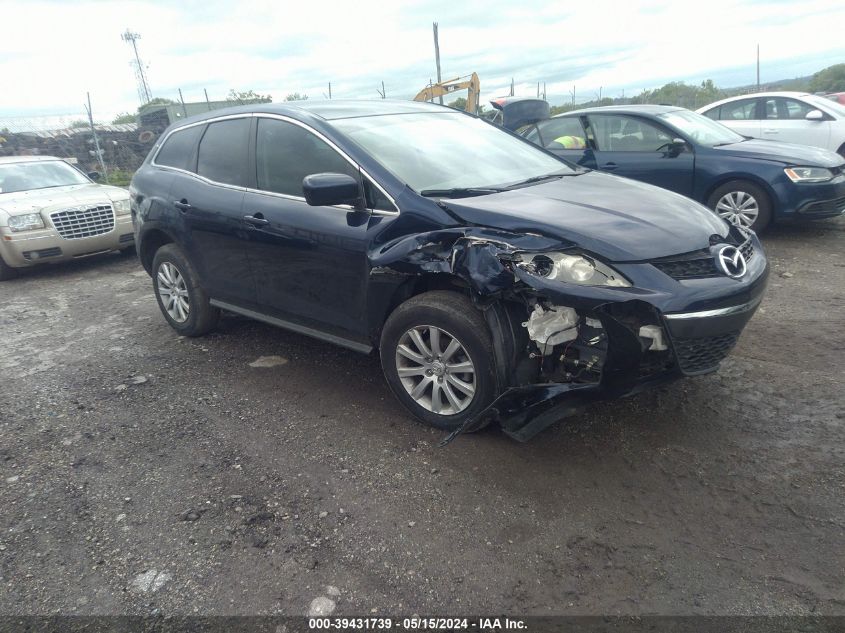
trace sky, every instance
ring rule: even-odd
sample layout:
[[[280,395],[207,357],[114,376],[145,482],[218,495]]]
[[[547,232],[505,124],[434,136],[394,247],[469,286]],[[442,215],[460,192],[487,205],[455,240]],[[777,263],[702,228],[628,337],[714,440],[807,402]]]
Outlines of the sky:
[[[79,114],[89,91],[96,120],[106,120],[121,112],[134,112],[139,104],[130,46],[119,37],[127,28],[141,35],[138,46],[154,96],[177,99],[180,87],[186,101],[204,100],[203,88],[212,100],[224,98],[230,89],[255,91],[280,100],[294,91],[316,99],[326,98],[330,81],[334,98],[377,98],[383,80],[389,98],[410,99],[436,75],[431,22],[438,21],[443,79],[479,73],[483,101],[508,93],[513,77],[517,95],[536,96],[537,82],[544,82],[552,104],[577,99],[635,94],[674,81],[699,82],[710,77],[720,88],[754,83],[756,46],[761,45],[761,82],[805,75],[845,60],[841,26],[845,24],[845,4],[838,0],[709,0],[705,2],[649,0],[570,2],[563,0],[317,0],[289,2],[282,0],[187,0],[43,1],[0,0],[0,119]]]

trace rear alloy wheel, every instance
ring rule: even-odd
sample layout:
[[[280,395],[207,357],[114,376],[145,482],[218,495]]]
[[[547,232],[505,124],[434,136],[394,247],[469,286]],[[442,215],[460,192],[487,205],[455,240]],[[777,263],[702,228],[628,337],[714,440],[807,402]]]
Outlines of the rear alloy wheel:
[[[191,264],[180,248],[173,244],[167,244],[156,252],[152,266],[153,284],[157,301],[163,315],[173,329],[183,336],[195,337],[205,334],[214,328],[219,318],[220,311],[210,305],[209,298],[199,283],[199,278]]]
[[[771,220],[771,205],[767,194],[757,185],[743,181],[733,181],[721,186],[712,193],[707,204],[721,217],[732,224],[759,232],[765,229]]]
[[[495,363],[489,329],[481,313],[465,295],[451,291],[432,291],[415,296],[401,305],[390,315],[383,329],[380,346],[382,367],[391,390],[410,413],[425,423],[444,430],[454,430],[483,411],[493,401],[496,392]]]

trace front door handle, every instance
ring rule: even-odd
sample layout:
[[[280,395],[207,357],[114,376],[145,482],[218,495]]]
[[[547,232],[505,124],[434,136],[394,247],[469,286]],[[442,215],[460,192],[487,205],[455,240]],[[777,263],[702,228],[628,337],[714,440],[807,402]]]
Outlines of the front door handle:
[[[617,169],[618,165],[614,162],[608,162],[601,166],[601,169],[604,170],[611,171]]]
[[[175,207],[184,212],[192,209],[192,205],[189,204],[187,200],[183,198],[183,199],[176,201],[173,203]]]
[[[778,129],[768,128],[770,129],[764,129],[763,132],[767,134],[776,134],[778,133]]]
[[[258,213],[254,215],[246,215],[242,218],[245,222],[255,227],[261,227],[266,226],[270,224],[269,220],[265,219],[262,214]]]

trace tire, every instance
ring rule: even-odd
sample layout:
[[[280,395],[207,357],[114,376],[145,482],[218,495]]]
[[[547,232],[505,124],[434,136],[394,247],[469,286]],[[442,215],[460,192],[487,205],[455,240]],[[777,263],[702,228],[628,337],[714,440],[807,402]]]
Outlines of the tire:
[[[722,185],[712,192],[707,201],[707,206],[712,209],[724,219],[731,223],[751,229],[758,233],[764,231],[771,222],[772,214],[772,204],[769,196],[761,187],[751,182],[740,180],[733,180]],[[753,221],[746,221],[753,216]]]
[[[14,278],[18,276],[18,270],[7,265],[0,255],[0,282],[9,280]]]
[[[490,332],[481,313],[466,296],[452,291],[431,291],[412,297],[394,310],[384,326],[380,342],[381,363],[388,385],[404,407],[421,422],[439,429],[453,430],[488,407],[496,395],[495,363]],[[429,356],[423,353],[412,332],[416,333]],[[413,397],[410,392],[417,387],[421,388],[420,395]],[[473,393],[468,393],[467,386],[473,387]],[[433,342],[433,330],[438,330]]]
[[[201,336],[215,328],[220,315],[220,310],[210,305],[208,296],[201,286],[195,269],[179,247],[171,243],[163,246],[155,254],[152,267],[153,286],[158,304],[165,318],[171,327],[181,335],[191,337]]]

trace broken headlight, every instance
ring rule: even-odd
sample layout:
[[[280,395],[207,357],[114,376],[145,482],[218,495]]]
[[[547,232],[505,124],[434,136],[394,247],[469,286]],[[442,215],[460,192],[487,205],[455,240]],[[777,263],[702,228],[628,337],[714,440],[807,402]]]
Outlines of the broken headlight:
[[[627,287],[632,286],[622,275],[608,266],[587,256],[552,252],[544,253],[523,254],[522,268],[532,274],[552,280],[581,285]]]

